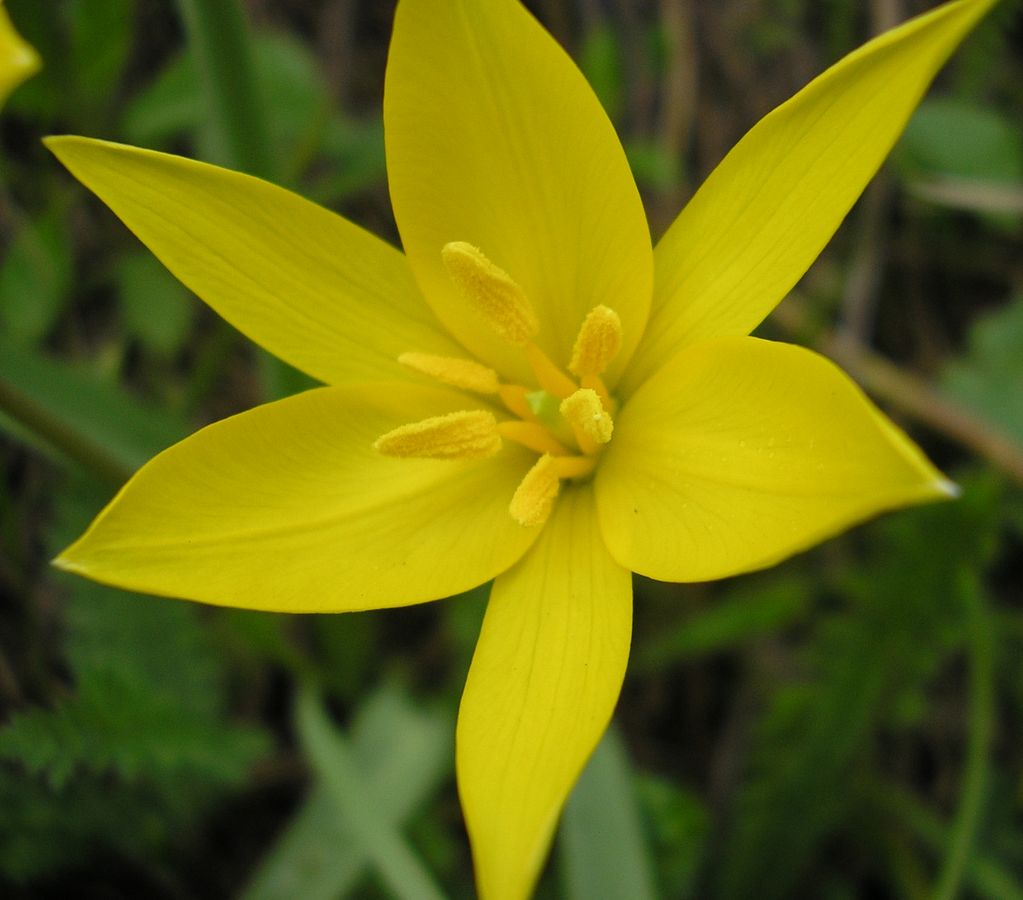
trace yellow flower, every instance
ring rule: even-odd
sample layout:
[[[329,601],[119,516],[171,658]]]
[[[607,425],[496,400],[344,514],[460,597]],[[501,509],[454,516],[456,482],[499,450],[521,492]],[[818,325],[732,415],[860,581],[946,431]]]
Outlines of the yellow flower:
[[[457,733],[457,774],[481,892],[487,898],[524,898],[536,880],[564,799],[611,717],[626,666],[631,631],[631,570],[664,581],[702,581],[768,566],[884,509],[949,495],[951,486],[834,365],[806,349],[747,337],[809,267],[884,158],[938,67],[991,4],[991,0],[958,0],[911,21],[851,54],[758,124],[718,167],[654,249],[621,145],[581,74],[531,16],[513,0],[401,0],[386,75],[384,118],[391,194],[405,255],[330,212],[257,179],[168,155],[73,137],[51,139],[50,146],[75,176],[96,192],[183,282],[256,342],[329,385],[212,424],[145,465],[57,563],[65,569],[126,588],[211,603],[290,612],[359,610],[431,601],[496,579],[462,702]]]
[[[32,47],[25,42],[15,30],[4,7],[3,0],[0,0],[0,107],[4,103],[9,95],[25,80],[38,70],[40,64],[38,56]]]

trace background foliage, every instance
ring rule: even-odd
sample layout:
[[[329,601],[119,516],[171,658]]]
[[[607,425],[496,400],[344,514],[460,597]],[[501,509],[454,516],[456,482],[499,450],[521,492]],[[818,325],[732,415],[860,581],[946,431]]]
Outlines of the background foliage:
[[[70,131],[184,153],[268,175],[394,240],[383,161],[380,97],[392,3],[367,0],[247,0],[238,52],[253,64],[252,103],[262,132],[238,144],[194,19],[196,0],[7,0],[12,17],[47,65],[13,96],[0,123],[0,832],[0,894],[11,897],[206,898],[471,897],[471,868],[452,778],[452,721],[485,603],[486,589],[422,608],[341,616],[292,617],[210,609],[112,591],[55,573],[46,562],[98,510],[127,472],[198,425],[306,386],[305,378],[257,352],[183,290],[39,145],[43,134]],[[710,585],[672,586],[638,581],[633,659],[616,723],[573,795],[538,895],[549,898],[1023,897],[1023,34],[1020,3],[1006,0],[960,51],[917,114],[892,159],[818,263],[761,331],[815,346],[843,363],[965,489],[960,502],[892,514],[768,572]],[[721,0],[540,0],[529,4],[581,64],[622,133],[657,233],[718,159],[756,119],[865,37],[930,5],[926,0]]]

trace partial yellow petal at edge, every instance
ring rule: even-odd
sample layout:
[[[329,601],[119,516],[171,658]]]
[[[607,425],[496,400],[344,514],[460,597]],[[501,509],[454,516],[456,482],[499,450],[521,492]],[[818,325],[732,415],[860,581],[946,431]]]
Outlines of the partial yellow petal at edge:
[[[615,560],[642,574],[664,581],[705,581],[769,566],[885,509],[953,496],[954,488],[833,363],[804,348],[750,338],[720,338],[687,347],[636,392],[617,419],[614,440],[608,445],[596,477],[595,489],[603,536]]]
[[[712,173],[655,247],[655,291],[649,326],[622,388],[627,395],[685,344],[718,336],[747,334],[755,328],[796,283],[820,253],[889,152],[937,70],[996,0],[962,0],[945,4],[886,33],[846,56],[754,126]]]
[[[442,598],[484,583],[517,562],[536,535],[513,522],[507,511],[508,501],[531,462],[531,455],[513,446],[489,460],[465,462],[387,458],[372,448],[377,436],[417,416],[448,413],[465,407],[466,396],[447,389],[398,384],[319,388],[215,423],[155,457],[133,477],[84,534],[56,560],[56,565],[90,578],[127,589],[221,605],[287,612],[334,612],[404,605]]]
[[[4,104],[8,96],[40,67],[40,60],[34,49],[22,39],[15,29],[4,7],[2,0],[0,0],[0,107]]]
[[[631,639],[631,575],[610,558],[598,531],[590,488],[566,487],[537,544],[517,566],[496,580],[462,699],[457,730],[457,770],[460,795],[473,850],[477,883],[482,900],[522,900],[529,894],[542,867],[559,813],[570,791],[610,720],[624,675]]]

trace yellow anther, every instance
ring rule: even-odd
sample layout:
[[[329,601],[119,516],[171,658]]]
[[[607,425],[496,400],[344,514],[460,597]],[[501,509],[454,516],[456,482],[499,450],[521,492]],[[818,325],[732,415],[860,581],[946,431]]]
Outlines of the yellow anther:
[[[560,489],[559,469],[555,461],[556,457],[544,454],[526,474],[513,495],[509,508],[509,512],[514,520],[524,527],[533,527],[541,525],[547,520]]]
[[[379,437],[374,443],[374,448],[385,456],[459,460],[482,459],[495,455],[501,449],[502,443],[496,419],[492,413],[485,411],[460,411],[401,426]]]
[[[539,323],[532,306],[522,290],[507,273],[491,262],[480,250],[465,242],[457,241],[446,244],[441,251],[442,259],[449,275],[463,298],[487,319],[492,328],[504,339],[516,345],[524,345],[539,332]]]
[[[586,317],[577,336],[574,346],[569,370],[579,376],[600,375],[615,357],[621,346],[623,332],[620,318],[615,311],[604,305],[599,305],[591,310]]]
[[[582,450],[587,453],[595,452],[596,446],[610,441],[613,430],[613,423],[611,417],[604,409],[597,391],[587,388],[581,388],[563,400],[560,406],[560,412],[572,426]]]
[[[439,356],[416,352],[402,353],[398,358],[399,363],[412,370],[448,385],[481,394],[497,394],[500,386],[497,373],[492,369],[474,361],[465,359]]]

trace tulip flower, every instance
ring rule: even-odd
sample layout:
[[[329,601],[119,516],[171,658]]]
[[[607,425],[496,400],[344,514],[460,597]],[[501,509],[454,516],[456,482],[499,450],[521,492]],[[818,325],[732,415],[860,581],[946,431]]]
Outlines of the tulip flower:
[[[953,487],[835,365],[810,350],[748,336],[813,263],[883,160],[939,67],[992,4],[991,0],[949,2],[879,37],[840,61],[756,125],[725,158],[653,248],[640,198],[613,127],[576,66],[524,8],[512,0],[400,0],[386,73],[384,123],[390,190],[403,253],[332,213],[256,178],[164,154],[75,137],[50,139],[51,150],[132,229],[185,285],[255,341],[325,385],[215,423],[160,454],[140,470],[56,564],[67,570],[123,588],[214,604],[292,612],[351,611],[435,601],[495,579],[458,717],[457,775],[481,896],[498,900],[527,897],[536,881],[565,798],[608,723],[620,691],[630,645],[633,573],[682,583],[720,578],[769,566],[885,509],[951,496]]]

